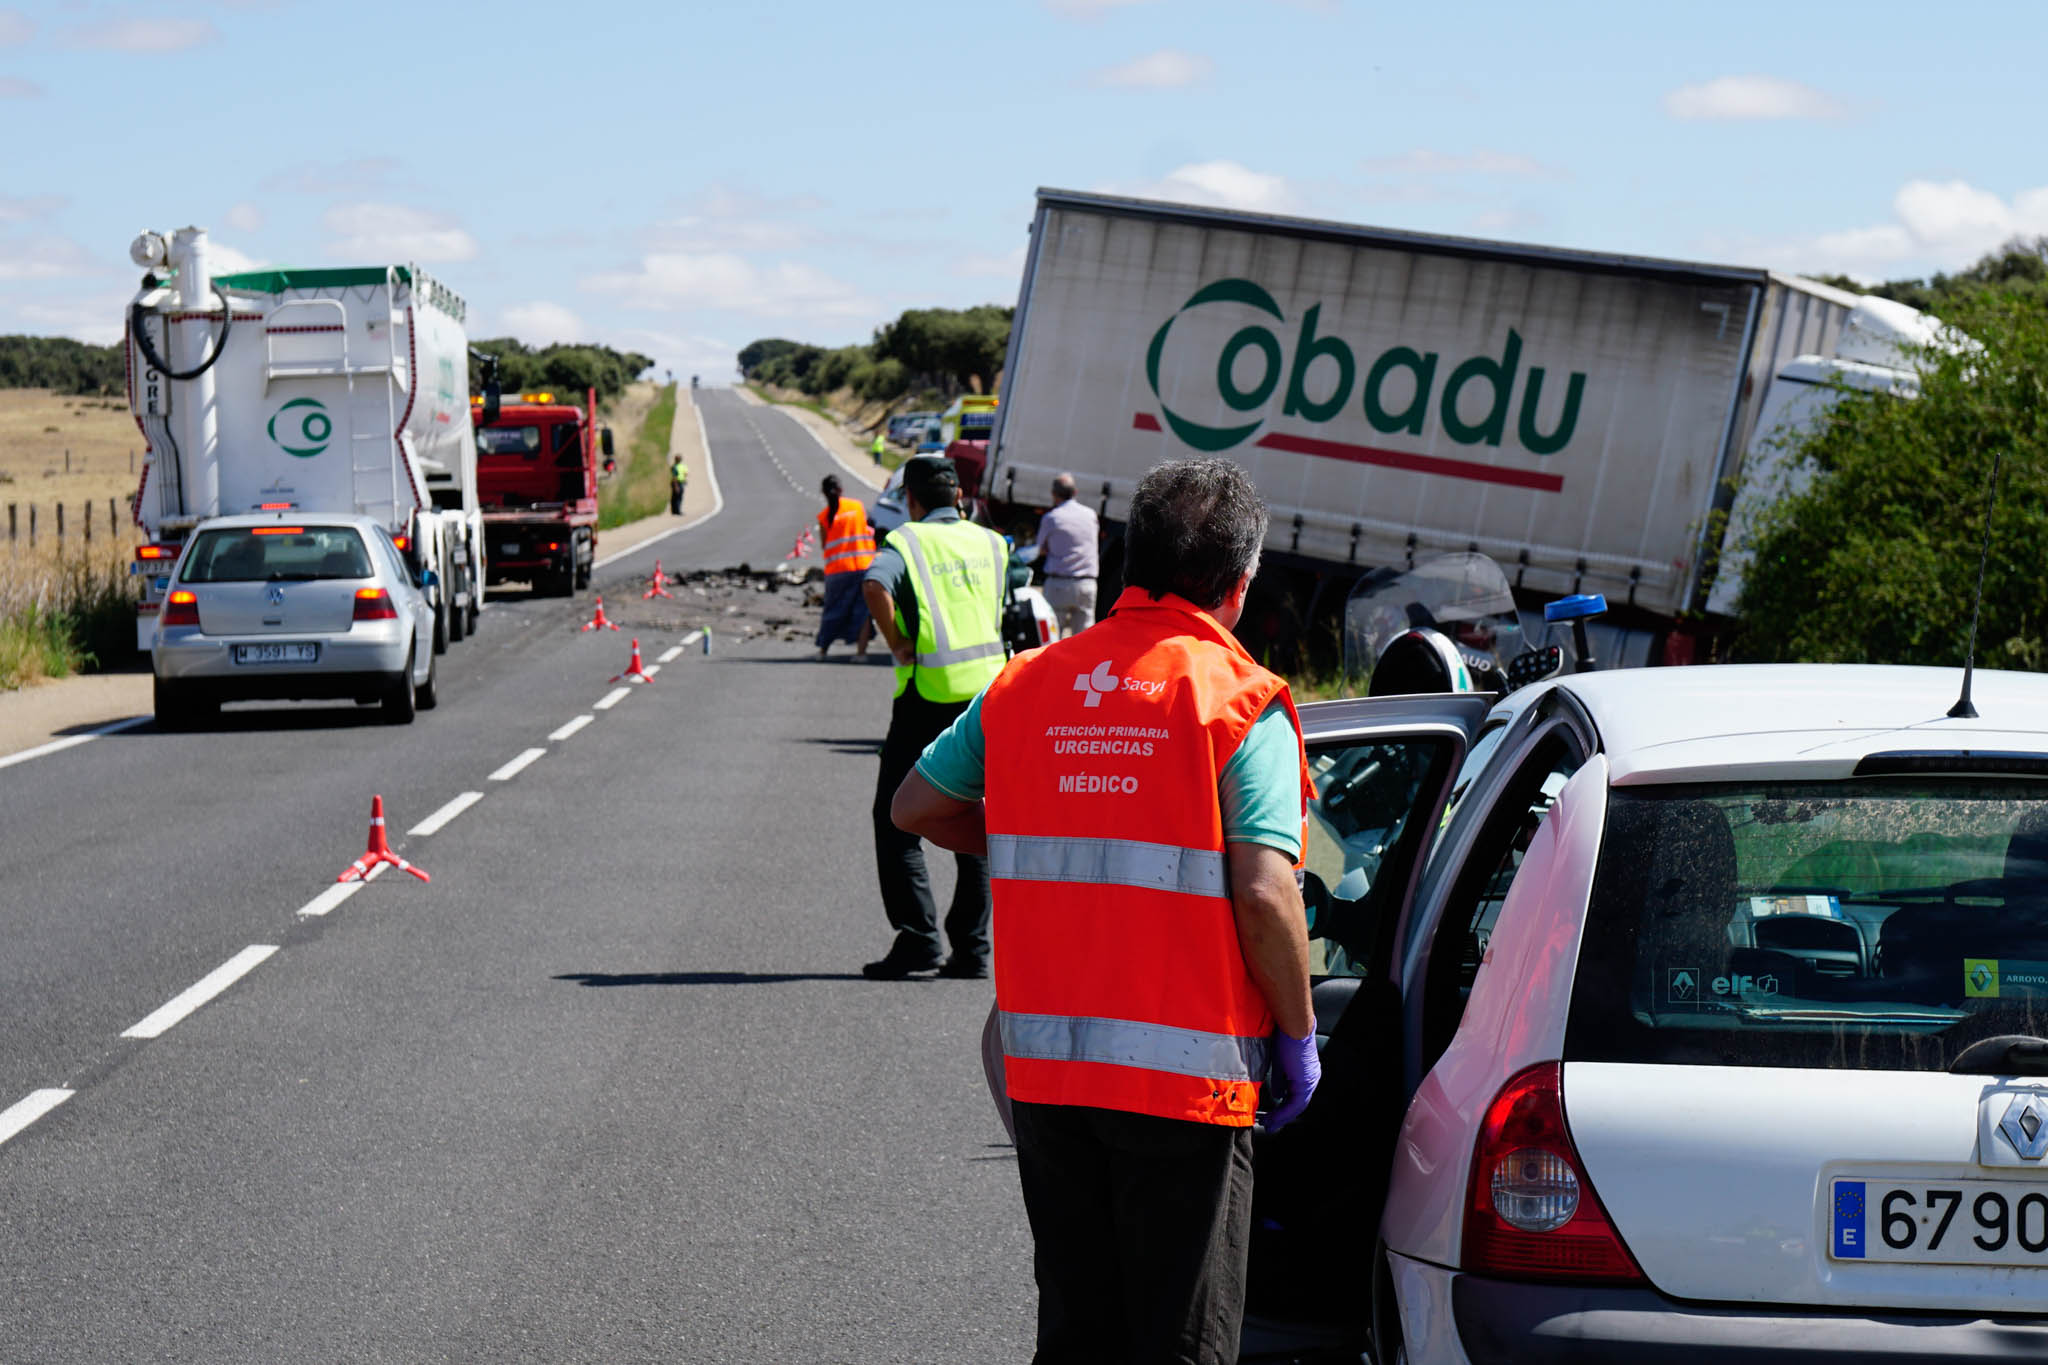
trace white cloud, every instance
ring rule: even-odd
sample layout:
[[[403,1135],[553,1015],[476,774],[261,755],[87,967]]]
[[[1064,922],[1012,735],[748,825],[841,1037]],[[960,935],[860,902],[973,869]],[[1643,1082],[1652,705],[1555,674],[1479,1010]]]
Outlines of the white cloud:
[[[62,196],[50,195],[15,197],[0,195],[0,222],[23,222],[45,217],[62,207],[68,201]]]
[[[1798,82],[1762,75],[1724,76],[1697,84],[1684,86],[1665,94],[1663,108],[1672,117],[1684,120],[1764,120],[1837,118],[1847,111],[1830,95]]]
[[[46,335],[63,335],[92,344],[110,344],[121,339],[130,290],[97,291],[89,296],[70,297],[57,301],[26,302],[17,306],[12,313],[13,325],[6,330],[24,330]]]
[[[207,246],[208,268],[212,275],[235,274],[263,268],[266,262],[261,261],[226,243],[209,238]]]
[[[1300,195],[1283,177],[1254,171],[1231,160],[1216,160],[1180,166],[1157,180],[1110,185],[1108,192],[1189,204],[1267,212],[1296,212],[1300,207]]]
[[[734,381],[737,371],[737,345],[721,339],[697,335],[687,335],[652,329],[626,329],[613,336],[608,344],[655,356],[657,370],[671,372],[683,383],[692,375],[700,376],[707,384],[728,384]]]
[[[70,31],[66,38],[70,46],[103,50],[158,54],[184,50],[216,40],[221,36],[213,24],[204,20],[129,18],[81,26]]]
[[[390,185],[399,166],[397,159],[386,157],[370,157],[345,161],[308,163],[272,173],[263,180],[260,187],[266,190],[308,193],[374,192],[385,189]]]
[[[0,99],[19,99],[40,97],[44,92],[40,85],[22,78],[0,75]]]
[[[1203,81],[1211,74],[1214,64],[1209,57],[1168,48],[1123,63],[1098,70],[1089,78],[1092,84],[1105,87],[1131,89],[1160,89],[1183,88]]]
[[[1021,278],[1027,248],[1020,246],[1009,252],[998,254],[971,254],[954,261],[949,268],[951,275],[963,278],[995,278],[1015,281]]]
[[[502,309],[499,314],[500,326],[494,333],[502,331],[531,346],[539,347],[557,343],[567,343],[585,340],[589,334],[583,320],[567,307],[547,301],[537,301],[527,304],[515,305]]]
[[[1099,21],[1107,14],[1117,10],[1151,2],[1153,0],[1045,0],[1045,8],[1060,17],[1087,22]]]
[[[259,206],[245,201],[232,206],[223,217],[227,226],[237,231],[251,233],[260,231],[265,220],[263,212]]]
[[[729,184],[715,184],[685,200],[683,214],[660,222],[643,234],[644,245],[653,252],[695,254],[737,251],[788,252],[815,245],[828,236],[822,229],[795,220],[826,208],[825,200],[809,194],[776,196]],[[843,231],[833,234],[840,242],[845,240]]]
[[[42,280],[90,275],[102,269],[107,263],[97,259],[76,242],[63,238],[44,236],[12,241],[0,241],[0,280],[17,281]]]
[[[761,267],[732,252],[657,252],[644,256],[637,270],[589,275],[581,283],[584,290],[619,297],[629,306],[647,308],[705,308],[769,318],[855,318],[876,316],[878,307],[854,288],[807,264],[785,261]]]
[[[1524,156],[1487,150],[1461,154],[1448,154],[1428,149],[1418,148],[1399,155],[1369,158],[1360,163],[1360,169],[1369,174],[1411,177],[1433,177],[1479,175],[1534,179],[1562,178],[1563,172]]]
[[[388,203],[364,202],[333,206],[323,216],[323,226],[337,238],[327,246],[330,257],[359,262],[411,261],[442,262],[471,260],[478,255],[478,244],[473,236],[450,219],[408,206]]]
[[[0,10],[0,46],[10,46],[22,44],[30,40],[35,32],[35,24],[17,9]]]
[[[1892,221],[1831,231],[1804,238],[1759,242],[1713,243],[1722,251],[1788,268],[1819,273],[1841,272],[1865,280],[1964,268],[2015,237],[2048,236],[2048,186],[2020,191],[2008,199],[1960,180],[1941,182],[1914,180],[1901,187],[1892,200]]]

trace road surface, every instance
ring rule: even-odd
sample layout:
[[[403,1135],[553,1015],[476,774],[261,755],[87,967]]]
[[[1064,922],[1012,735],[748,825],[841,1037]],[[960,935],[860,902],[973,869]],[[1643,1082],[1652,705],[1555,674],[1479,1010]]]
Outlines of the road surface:
[[[707,657],[696,634],[718,599],[639,600],[655,557],[671,570],[774,565],[813,516],[829,458],[788,415],[699,390],[723,510],[600,570],[597,585],[626,632],[577,632],[590,601],[504,597],[442,661],[442,705],[409,727],[386,727],[369,711],[309,705],[230,709],[211,731],[165,735],[146,725],[0,771],[0,1134],[0,1272],[8,1308],[0,1358],[28,1361],[960,1361],[1028,1358],[1035,1296],[1014,1160],[980,1080],[976,1041],[991,998],[988,982],[867,983],[857,968],[888,945],[874,883],[868,812],[890,685],[885,667],[811,661],[815,609],[784,608],[799,624],[746,640],[721,616]],[[332,880],[362,848],[371,795],[383,795],[393,841],[433,882],[387,874],[342,899]],[[657,679],[601,709],[636,631]]]

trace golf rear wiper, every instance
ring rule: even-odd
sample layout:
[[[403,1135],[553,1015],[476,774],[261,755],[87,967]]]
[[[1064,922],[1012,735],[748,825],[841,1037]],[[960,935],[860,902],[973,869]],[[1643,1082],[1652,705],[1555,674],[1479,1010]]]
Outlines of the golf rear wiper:
[[[1949,1074],[2048,1076],[2048,1039],[2025,1035],[2000,1035],[1978,1041],[1963,1050],[1948,1067]]]

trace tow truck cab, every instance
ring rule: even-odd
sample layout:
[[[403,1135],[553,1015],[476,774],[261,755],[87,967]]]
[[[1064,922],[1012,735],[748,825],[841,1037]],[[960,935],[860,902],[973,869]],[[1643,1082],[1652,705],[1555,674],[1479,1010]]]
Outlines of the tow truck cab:
[[[488,581],[526,580],[537,588],[568,592],[587,583],[595,550],[600,456],[609,459],[613,449],[610,429],[598,427],[594,390],[588,390],[584,407],[558,401],[552,392],[507,393],[488,424],[484,399],[471,400],[478,455],[479,492],[486,525]]]

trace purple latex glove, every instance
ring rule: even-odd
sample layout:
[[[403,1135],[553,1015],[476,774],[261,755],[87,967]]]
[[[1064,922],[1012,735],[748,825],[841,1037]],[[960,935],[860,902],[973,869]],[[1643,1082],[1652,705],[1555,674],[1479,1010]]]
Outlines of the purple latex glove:
[[[1279,1074],[1284,1098],[1270,1110],[1263,1126],[1268,1133],[1276,1132],[1299,1116],[1305,1110],[1321,1078],[1321,1068],[1313,1034],[1305,1039],[1296,1039],[1277,1028],[1272,1035],[1275,1068]]]

